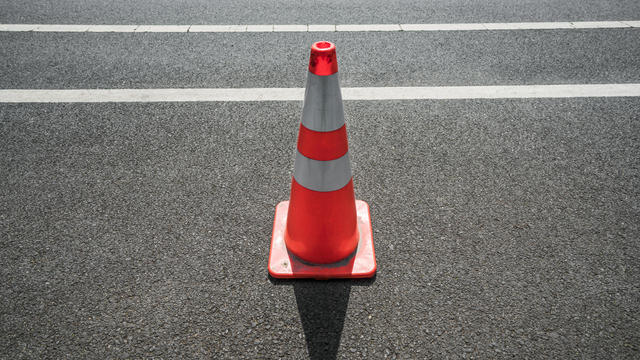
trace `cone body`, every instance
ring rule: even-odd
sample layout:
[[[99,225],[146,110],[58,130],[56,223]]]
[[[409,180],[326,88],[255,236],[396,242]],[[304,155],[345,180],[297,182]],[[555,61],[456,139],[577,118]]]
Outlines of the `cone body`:
[[[346,258],[355,252],[359,239],[355,197],[353,187],[344,114],[338,78],[335,46],[328,42],[319,42],[312,45],[305,95],[303,114],[298,137],[297,151],[284,239],[287,249],[302,260],[310,263],[323,264],[334,263]]]

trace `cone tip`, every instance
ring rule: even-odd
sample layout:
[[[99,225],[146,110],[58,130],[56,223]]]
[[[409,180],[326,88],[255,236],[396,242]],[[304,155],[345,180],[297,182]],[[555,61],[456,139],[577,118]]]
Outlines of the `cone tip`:
[[[338,71],[336,53],[336,48],[333,43],[326,41],[320,41],[315,43],[311,46],[311,50],[309,66],[309,71],[317,75],[324,76],[332,75]]]

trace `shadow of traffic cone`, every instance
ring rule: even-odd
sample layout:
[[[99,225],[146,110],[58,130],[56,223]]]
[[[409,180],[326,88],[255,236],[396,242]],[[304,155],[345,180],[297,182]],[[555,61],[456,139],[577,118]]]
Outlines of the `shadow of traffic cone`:
[[[369,209],[365,201],[355,200],[340,87],[338,81],[336,53],[334,44],[323,41],[312,44],[302,119],[299,131],[296,156],[292,181],[290,200],[279,203],[276,208],[268,268],[270,275],[277,278],[367,278],[375,275],[376,265]]]

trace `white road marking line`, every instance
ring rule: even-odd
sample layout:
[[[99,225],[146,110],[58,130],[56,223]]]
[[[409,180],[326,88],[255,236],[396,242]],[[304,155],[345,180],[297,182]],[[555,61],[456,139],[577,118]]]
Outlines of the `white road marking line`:
[[[274,32],[307,32],[308,30],[308,25],[274,25]]]
[[[138,25],[134,32],[170,32],[185,33],[189,31],[190,25]]]
[[[41,32],[85,32],[89,29],[90,25],[62,25],[50,24],[52,25],[46,24],[48,25],[39,25],[32,31]]]
[[[0,24],[0,31],[7,32],[15,32],[32,31],[40,25],[37,24]]]
[[[128,102],[193,102],[216,101],[232,102],[245,101],[302,101],[305,89],[301,88],[194,88],[190,89],[78,89],[56,90],[32,89],[0,89],[0,103],[79,103]],[[418,100],[441,99],[504,99],[527,98],[570,98],[593,97],[640,97],[640,83],[632,84],[588,84],[542,85],[480,86],[405,87],[378,87],[342,88],[342,100]]]
[[[273,32],[274,26],[275,25],[247,25],[247,32]]]
[[[316,25],[311,24],[309,25],[308,26],[308,31],[311,32],[335,32],[336,30],[336,25],[332,25],[314,24]]]
[[[399,24],[361,24],[363,25],[355,24],[349,25],[336,25],[336,31],[341,32],[357,32],[378,31],[400,31],[402,30]]]
[[[550,29],[574,29],[575,27],[569,22],[523,22],[521,23],[489,23],[485,24],[489,30],[527,30]],[[618,27],[616,22],[615,24],[612,24],[613,27]]]
[[[139,25],[90,25],[88,29],[86,30],[89,32],[135,32],[138,26]]]
[[[226,32],[316,32],[320,31],[333,32],[351,32],[390,31],[394,32],[405,31],[476,31],[499,30],[526,30],[549,29],[602,29],[625,28],[640,28],[640,21],[632,20],[628,21],[588,21],[566,22],[523,22],[501,23],[461,23],[439,24],[313,24],[266,24],[214,25],[89,25],[63,24],[0,24],[0,32],[22,32],[26,31],[45,32],[164,32],[209,32],[213,33]]]
[[[401,29],[404,31],[465,31],[484,30],[488,30],[485,24],[478,23],[476,24],[470,24],[460,23],[458,24],[400,24]]]
[[[580,29],[585,28],[589,29],[590,28],[614,28],[618,27],[621,28],[628,27],[632,27],[624,22],[618,22],[596,21],[588,21],[586,22],[573,22],[572,24],[575,28]]]
[[[640,84],[572,84],[568,85],[524,85],[502,86],[464,86],[430,87],[393,87],[383,88],[379,87],[363,88],[343,88],[343,99],[352,100],[406,100],[429,99],[490,99],[513,98],[566,98],[589,97],[617,97],[640,96]]]
[[[221,32],[246,32],[247,25],[193,25],[189,28],[189,32],[212,32],[216,33]]]
[[[208,101],[294,101],[303,99],[304,89],[298,88],[218,88],[202,89],[80,89],[58,90],[42,90],[38,89],[30,90],[10,90],[4,89],[0,91],[0,102],[7,103],[36,102],[52,103],[77,102],[175,102]]]

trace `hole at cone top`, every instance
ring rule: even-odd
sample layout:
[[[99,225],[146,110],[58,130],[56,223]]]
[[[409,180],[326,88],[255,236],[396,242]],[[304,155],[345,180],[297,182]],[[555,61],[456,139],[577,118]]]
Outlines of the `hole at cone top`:
[[[311,47],[309,70],[316,75],[324,76],[331,75],[337,72],[336,52],[336,48],[334,44],[328,41],[320,41],[314,43]]]
[[[311,48],[313,53],[314,52],[320,54],[330,54],[335,51],[335,45],[332,43],[328,41],[320,41],[314,43]]]

